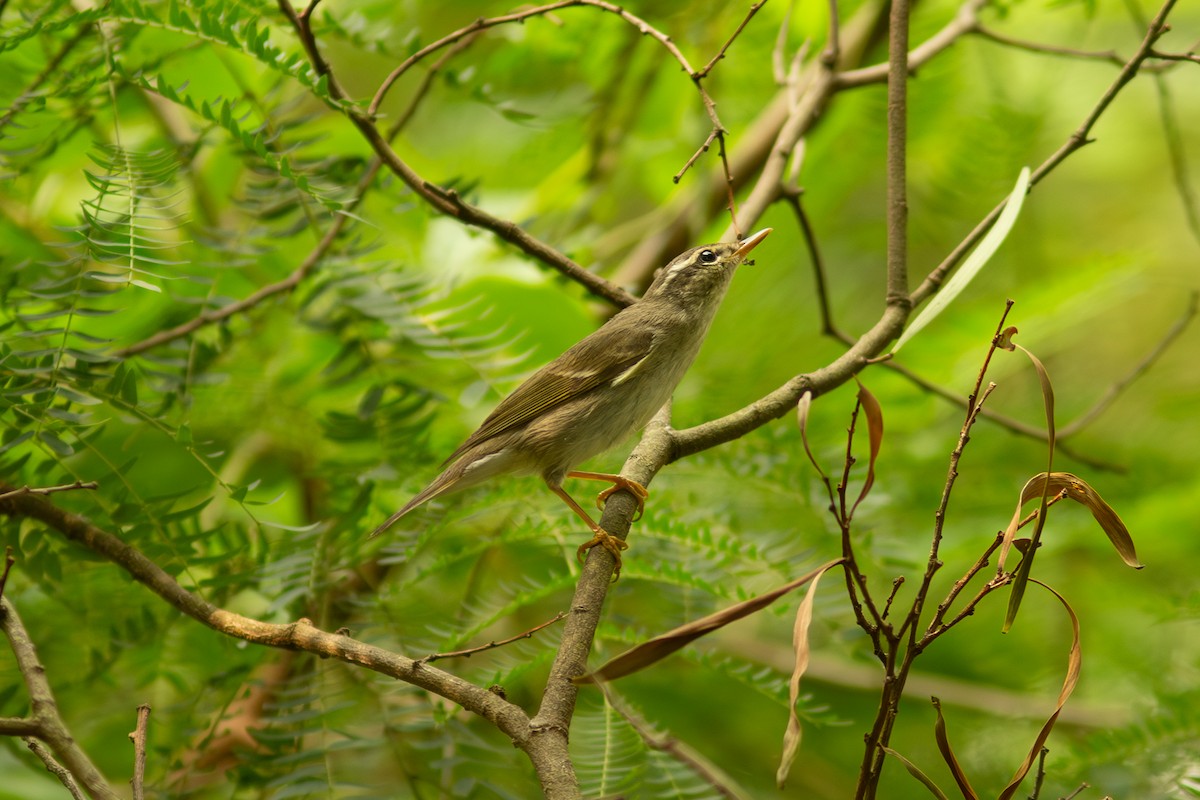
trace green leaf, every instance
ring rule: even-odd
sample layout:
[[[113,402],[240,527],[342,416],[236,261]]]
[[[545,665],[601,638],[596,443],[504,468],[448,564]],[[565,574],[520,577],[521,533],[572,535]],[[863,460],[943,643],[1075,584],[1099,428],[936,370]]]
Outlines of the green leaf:
[[[1029,187],[1030,171],[1027,166],[1021,170],[1016,184],[997,220],[980,243],[955,273],[910,324],[897,341],[891,352],[896,353],[908,341],[944,310],[982,269],[1002,244],[1014,225]]]
[[[73,455],[75,451],[71,445],[64,441],[51,431],[42,430],[37,434],[38,438],[49,448],[56,454],[63,457]]]

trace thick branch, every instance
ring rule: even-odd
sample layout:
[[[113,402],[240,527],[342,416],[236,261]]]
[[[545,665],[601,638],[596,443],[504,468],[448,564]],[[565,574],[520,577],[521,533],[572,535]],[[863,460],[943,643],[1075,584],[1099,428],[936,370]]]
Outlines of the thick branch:
[[[887,287],[886,298],[889,305],[908,305],[907,268],[907,223],[908,219],[906,165],[907,124],[908,42],[909,8],[908,0],[892,0],[889,28],[889,62],[887,124],[888,135],[887,140]]]
[[[49,746],[57,760],[61,763],[75,780],[82,784],[90,795],[98,800],[118,800],[118,795],[76,742],[60,715],[44,669],[38,659],[36,649],[11,602],[5,598],[0,598],[0,626],[9,642],[29,695],[31,712],[28,720],[7,720],[5,734],[36,737]],[[50,505],[45,501],[30,495],[19,495],[5,500],[0,507],[28,502]]]
[[[42,522],[72,541],[113,562],[176,609],[222,634],[262,645],[306,652],[360,666],[408,682],[444,697],[490,721],[511,738],[518,747],[524,747],[529,741],[528,718],[522,710],[489,691],[439,669],[346,636],[319,630],[304,618],[290,624],[266,623],[224,610],[186,590],[165,571],[137,549],[94,525],[83,517],[63,510],[40,498],[26,495],[10,497],[0,502],[0,513],[12,517],[25,517]]]

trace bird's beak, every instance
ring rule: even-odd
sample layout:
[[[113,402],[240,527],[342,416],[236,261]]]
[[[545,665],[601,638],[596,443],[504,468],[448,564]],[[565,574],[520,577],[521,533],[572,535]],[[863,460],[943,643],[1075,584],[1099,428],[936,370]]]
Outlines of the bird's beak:
[[[764,239],[772,232],[772,228],[767,228],[755,233],[740,242],[738,249],[735,254],[739,259],[743,259]]]

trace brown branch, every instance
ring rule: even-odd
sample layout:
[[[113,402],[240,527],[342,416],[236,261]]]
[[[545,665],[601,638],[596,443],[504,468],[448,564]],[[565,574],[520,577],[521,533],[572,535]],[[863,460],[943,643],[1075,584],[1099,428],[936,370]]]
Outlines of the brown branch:
[[[1030,52],[1087,60],[1098,60],[1114,64],[1119,67],[1123,66],[1126,62],[1115,50],[1101,51],[1086,51],[1077,49],[1022,40],[1002,34],[980,25],[976,25],[971,33],[996,43]]]
[[[667,35],[659,31],[644,20],[619,6],[602,0],[560,0],[553,3],[529,8],[506,15],[490,18],[480,18],[465,26],[420,49],[391,71],[376,92],[367,110],[368,117],[374,117],[392,85],[409,69],[428,55],[463,38],[500,25],[522,22],[532,17],[544,15],[568,7],[588,6],[616,15],[642,33],[655,39],[678,61],[685,72],[693,77],[697,74],[683,54]],[[287,0],[279,0],[282,5]]]
[[[728,49],[743,31],[751,20],[767,0],[760,0],[753,4],[737,28],[706,65],[695,74],[695,78],[702,79],[708,75],[719,61],[723,59]]]
[[[972,32],[978,24],[978,14],[991,0],[967,0],[959,9],[954,18],[945,26],[931,37],[908,53],[907,67],[910,74],[952,45],[965,35]],[[836,88],[840,90],[859,87],[887,81],[889,72],[889,65],[885,63],[839,72],[836,77]]]
[[[813,62],[794,81],[780,90],[739,139],[739,146],[728,165],[734,191],[738,192],[753,179],[750,195],[740,205],[738,222],[749,230],[778,198],[786,167],[797,143],[811,130],[834,91],[831,68]],[[714,169],[705,182],[689,195],[678,195],[679,199],[663,212],[666,221],[658,221],[627,255],[615,278],[621,284],[647,285],[654,272],[675,255],[693,244],[695,236],[727,202],[729,185],[724,170]],[[842,28],[839,66],[858,63],[873,40],[882,13],[880,4],[865,4]],[[724,235],[733,235],[732,225]]]
[[[565,623],[562,638],[547,680],[539,710],[530,722],[533,739],[541,742],[551,758],[558,758],[563,766],[571,764],[567,747],[568,733],[580,687],[572,679],[587,672],[587,659],[593,643],[614,567],[613,558],[602,548],[592,548],[584,565],[570,606],[571,612]],[[626,462],[622,475],[647,486],[665,461],[669,445],[669,406],[658,413],[647,426],[645,434]],[[630,493],[614,494],[607,502],[599,523],[605,530],[621,539],[627,537],[637,502]],[[548,799],[579,797],[573,770],[565,768],[548,783],[544,775],[542,787]]]
[[[1008,300],[982,363],[972,390],[968,397],[966,413],[956,445],[950,456],[947,473],[937,509],[934,514],[934,527],[930,550],[924,574],[915,594],[913,604],[900,629],[901,636],[908,631],[910,650],[915,656],[917,649],[917,631],[922,611],[934,577],[942,565],[939,556],[940,545],[943,537],[947,511],[953,490],[959,475],[958,466],[970,438],[970,433],[978,418],[981,409],[995,387],[994,383],[985,384],[986,375],[994,355],[1000,344],[1007,317],[1013,304]]]
[[[1195,241],[1200,244],[1200,203],[1197,199],[1195,190],[1189,178],[1189,170],[1187,160],[1187,151],[1179,125],[1172,97],[1165,75],[1161,72],[1155,72],[1154,77],[1159,103],[1160,117],[1177,193],[1180,199],[1188,227]]]
[[[262,287],[244,299],[220,307],[207,310],[186,322],[158,332],[140,341],[113,352],[117,358],[126,359],[167,343],[187,336],[201,328],[230,318],[254,308],[270,298],[294,290],[325,257],[350,218],[339,214],[316,246],[293,272],[284,279]]]
[[[60,715],[44,669],[38,658],[36,649],[11,602],[5,598],[0,598],[0,626],[8,640],[30,699],[30,716],[20,720],[4,720],[0,731],[7,734],[35,737],[47,745],[56,759],[75,780],[83,785],[91,796],[100,800],[118,800],[119,796],[79,746]],[[0,502],[0,509],[16,504],[31,503],[49,506],[47,502],[31,495],[20,495]]]
[[[57,777],[74,800],[85,800],[85,795],[70,772],[58,762],[42,742],[32,736],[26,736],[21,738],[31,752],[41,760],[49,772]]]
[[[567,612],[558,612],[553,618],[519,634],[500,640],[490,642],[486,644],[461,650],[444,653],[436,653],[428,655],[418,660],[419,663],[430,663],[434,661],[447,658],[468,657],[478,653],[497,648],[525,639],[530,639],[536,633],[563,619],[567,616]]]
[[[813,269],[818,306],[821,318],[822,333],[831,336],[848,345],[854,343],[851,338],[839,330],[834,322],[829,300],[829,295],[825,265],[819,249],[815,233],[802,202],[802,191],[796,187],[786,187],[784,191],[784,200],[793,210],[802,231],[804,240]]]
[[[144,783],[146,760],[146,750],[148,721],[151,709],[148,704],[140,704],[137,708],[137,717],[134,731],[129,734],[129,738],[133,742],[135,755],[134,762],[134,771],[131,781],[132,794],[133,800],[144,800]]]
[[[821,54],[822,63],[829,69],[835,69],[838,63],[839,57],[840,36],[839,31],[839,14],[837,0],[828,0],[829,10],[829,24],[826,45]]]
[[[0,501],[12,496],[27,495],[35,495],[44,496],[55,493],[78,490],[95,490],[99,488],[98,482],[76,480],[75,483],[48,487],[35,488],[27,485],[4,493],[0,493]]]
[[[522,710],[485,689],[429,665],[346,636],[319,630],[306,618],[289,624],[267,623],[231,612],[214,605],[182,587],[173,577],[133,546],[94,525],[84,517],[63,510],[40,498],[29,496],[16,496],[0,501],[0,515],[38,520],[74,542],[105,558],[124,570],[174,608],[221,634],[256,644],[288,650],[297,650],[359,666],[408,682],[441,696],[490,721],[522,748],[530,746],[528,719]],[[80,773],[68,763],[75,775]]]
[[[696,163],[703,153],[707,152],[711,146],[712,142],[722,135],[722,131],[714,127],[710,132],[704,142],[685,163],[677,173],[672,178],[673,183],[678,184],[686,172]]]
[[[422,178],[397,154],[370,118],[352,109],[344,109],[348,119],[355,125],[385,166],[404,182],[415,194],[441,213],[451,216],[468,225],[488,230],[544,264],[583,286],[592,293],[620,307],[631,305],[636,299],[620,287],[585,269],[563,254],[528,233],[515,223],[494,216],[462,199],[456,191],[444,189]],[[296,14],[287,0],[277,0],[280,9],[292,24],[317,73],[329,77],[329,91],[336,100],[349,99],[331,73],[330,68],[321,55],[307,18]],[[599,0],[588,0],[587,5],[597,5]],[[477,31],[463,31],[463,37]],[[575,0],[572,5],[583,1]]]
[[[1200,63],[1200,55],[1194,52],[1180,53],[1171,53],[1155,50],[1150,54],[1153,58],[1167,61]]]
[[[907,133],[908,33],[909,7],[908,0],[892,0],[889,24],[889,68],[887,88],[887,163],[886,262],[887,268],[886,301],[889,306],[898,306],[907,309],[909,304],[909,293],[907,271],[908,222],[906,161]]]

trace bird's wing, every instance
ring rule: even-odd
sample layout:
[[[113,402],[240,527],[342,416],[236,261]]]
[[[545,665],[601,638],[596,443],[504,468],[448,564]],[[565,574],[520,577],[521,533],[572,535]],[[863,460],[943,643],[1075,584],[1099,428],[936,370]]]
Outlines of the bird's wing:
[[[500,403],[481,425],[445,462],[450,463],[471,447],[485,440],[525,424],[549,410],[580,396],[605,383],[614,380],[641,362],[650,352],[653,335],[647,328],[638,328],[617,336],[598,337],[593,334],[580,341],[561,356],[532,375]]]

